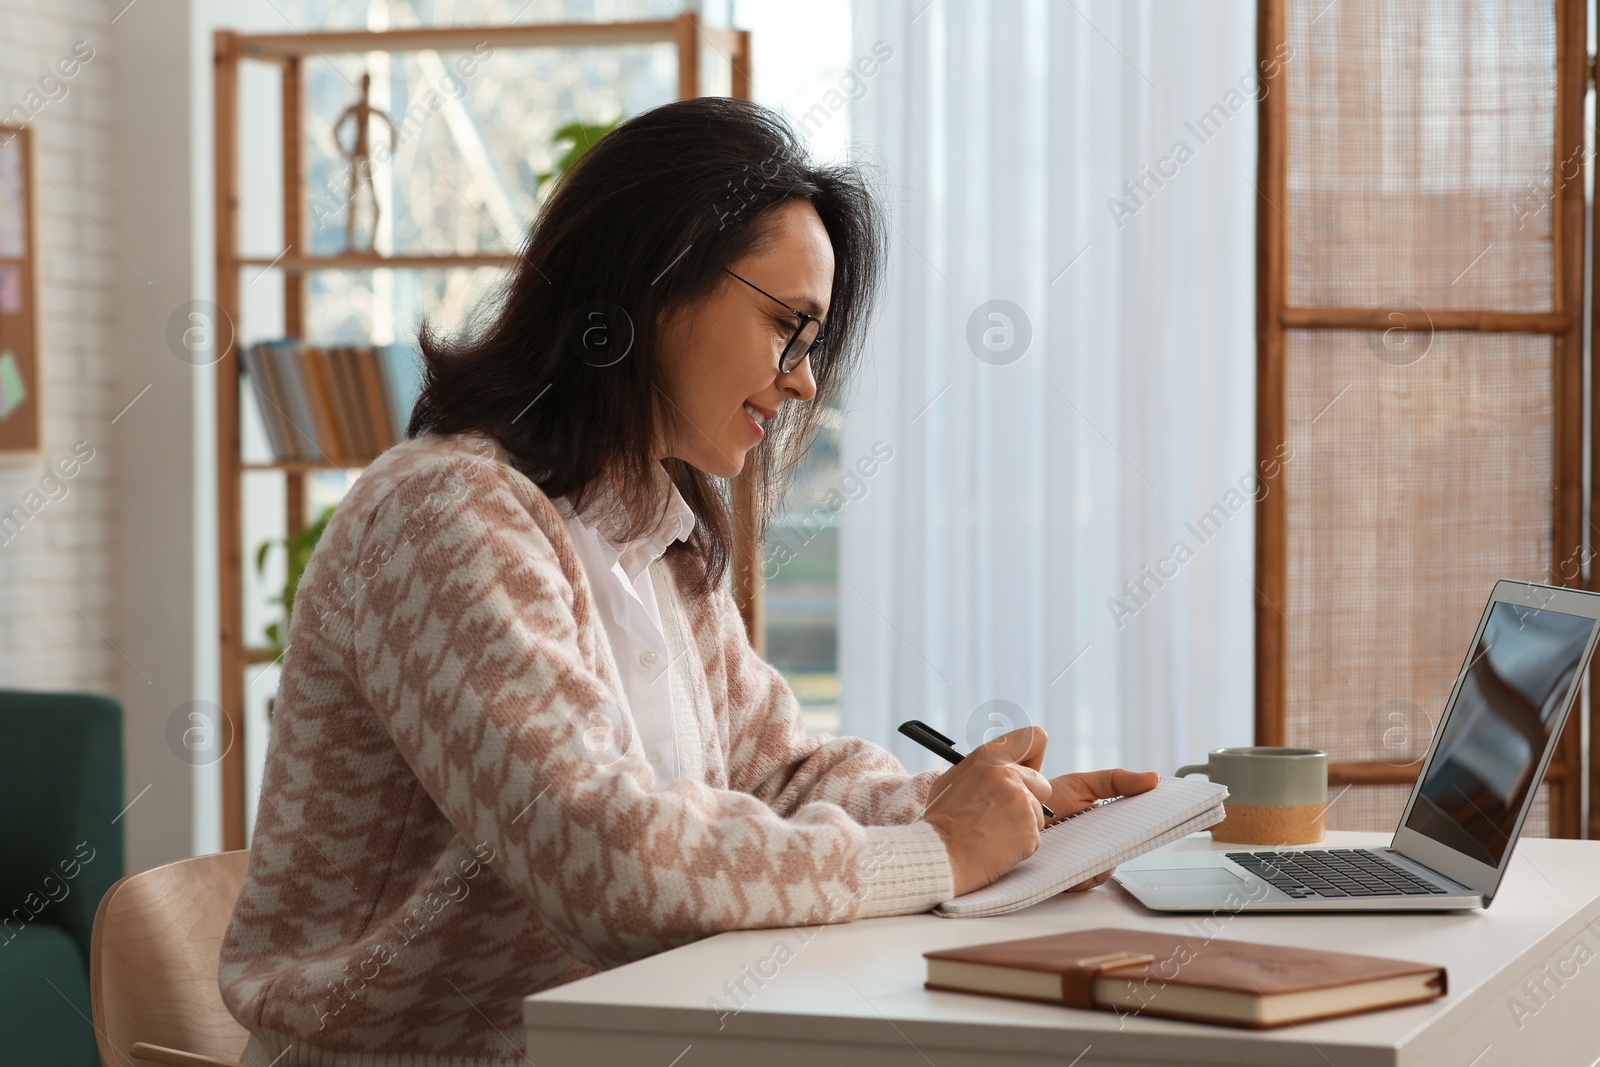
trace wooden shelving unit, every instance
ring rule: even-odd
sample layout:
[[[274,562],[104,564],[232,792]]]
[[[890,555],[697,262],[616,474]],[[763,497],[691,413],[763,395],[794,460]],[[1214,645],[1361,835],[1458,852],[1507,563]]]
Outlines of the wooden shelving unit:
[[[241,365],[237,324],[242,321],[241,274],[246,269],[282,271],[285,275],[284,334],[303,337],[307,321],[308,277],[312,272],[509,266],[517,257],[500,253],[384,256],[367,252],[318,257],[307,254],[307,210],[304,147],[304,64],[307,58],[351,53],[468,50],[485,41],[496,48],[603,47],[658,43],[674,44],[678,61],[678,99],[702,95],[702,48],[729,63],[731,96],[749,99],[751,86],[750,31],[701,26],[697,14],[685,13],[672,19],[605,23],[568,23],[249,35],[223,30],[214,34],[214,77],[216,305],[235,327],[232,344],[216,365],[221,701],[235,740],[221,760],[223,849],[246,848],[246,759],[243,723],[247,667],[273,660],[269,650],[247,646],[243,626],[243,477],[256,472],[278,472],[285,478],[287,526],[291,532],[306,527],[306,474],[321,469],[342,469],[333,463],[244,463],[241,454]],[[246,256],[239,253],[239,75],[242,62],[274,64],[281,70],[284,251],[275,257]],[[735,546],[734,585],[751,639],[761,646],[760,545],[746,543]],[[735,500],[748,507],[748,487],[735,483]]]

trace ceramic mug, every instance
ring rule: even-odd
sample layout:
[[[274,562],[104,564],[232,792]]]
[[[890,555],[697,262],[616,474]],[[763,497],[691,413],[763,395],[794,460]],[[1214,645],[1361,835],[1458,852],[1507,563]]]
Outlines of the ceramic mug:
[[[1210,828],[1214,840],[1259,845],[1315,844],[1324,838],[1327,801],[1327,755],[1324,750],[1288,747],[1250,746],[1213,749],[1206,763],[1179,767],[1177,777],[1200,773],[1228,788],[1229,794],[1225,801],[1226,819]]]

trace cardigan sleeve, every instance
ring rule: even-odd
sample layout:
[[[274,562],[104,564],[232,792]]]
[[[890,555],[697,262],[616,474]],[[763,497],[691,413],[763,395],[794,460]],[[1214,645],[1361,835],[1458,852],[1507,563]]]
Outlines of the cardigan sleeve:
[[[941,838],[927,825],[864,828],[836,803],[805,803],[784,817],[758,797],[682,779],[659,788],[616,693],[588,665],[573,585],[532,509],[549,507],[532,484],[501,464],[442,461],[408,474],[375,507],[362,539],[362,577],[351,600],[348,672],[418,781],[456,830],[469,841],[491,843],[500,857],[494,869],[537,909],[548,931],[581,962],[607,968],[726,930],[845,921],[870,915],[922,911],[952,895],[952,874]]]
[[[732,593],[719,586],[711,601],[717,614],[715,631],[727,683],[729,785],[761,799],[786,818],[810,804],[836,804],[858,822],[868,826],[929,827],[921,819],[938,769],[911,775],[890,752],[862,738],[805,735],[800,704],[782,674],[753,649]],[[881,910],[869,900],[868,915],[895,914],[895,910]]]
[[[789,816],[806,803],[820,801],[836,803],[862,825],[900,825],[917,821],[928,803],[932,781],[943,772],[934,770],[911,775],[892,753],[864,739],[805,734],[800,704],[783,675],[752,647],[735,600],[727,589],[719,587],[715,596],[718,637],[726,670],[730,785],[767,801],[779,814]]]

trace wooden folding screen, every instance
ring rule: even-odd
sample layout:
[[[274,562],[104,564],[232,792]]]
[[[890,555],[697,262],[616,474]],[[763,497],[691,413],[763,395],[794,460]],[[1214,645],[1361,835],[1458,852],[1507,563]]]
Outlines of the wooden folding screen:
[[[1258,30],[1263,79],[1258,186],[1258,450],[1271,476],[1257,516],[1257,738],[1261,744],[1315,745],[1330,752],[1330,828],[1392,829],[1444,705],[1493,582],[1500,578],[1582,585],[1584,102],[1588,82],[1584,4],[1573,0],[1260,0]],[[1525,833],[1580,835],[1580,713],[1574,712]]]

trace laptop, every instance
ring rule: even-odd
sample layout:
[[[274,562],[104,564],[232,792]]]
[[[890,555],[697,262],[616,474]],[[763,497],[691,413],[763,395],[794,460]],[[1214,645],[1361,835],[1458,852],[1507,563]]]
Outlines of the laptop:
[[[1290,848],[1148,853],[1118,867],[1112,878],[1146,907],[1158,911],[1376,911],[1451,910],[1487,907],[1494,897],[1576,697],[1600,632],[1600,594],[1516,581],[1497,581],[1388,848],[1361,849],[1296,846]]]

